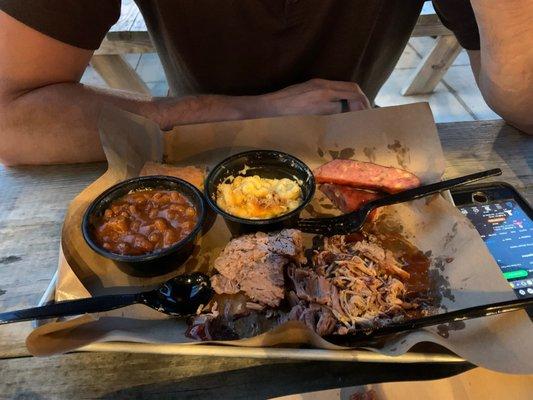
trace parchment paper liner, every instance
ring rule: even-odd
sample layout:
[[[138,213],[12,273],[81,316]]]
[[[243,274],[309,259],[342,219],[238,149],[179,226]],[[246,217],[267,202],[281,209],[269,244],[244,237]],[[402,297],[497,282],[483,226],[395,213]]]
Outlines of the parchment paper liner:
[[[80,232],[81,218],[88,204],[100,193],[115,183],[138,174],[145,161],[164,161],[180,165],[213,165],[231,154],[254,148],[273,149],[287,152],[301,159],[313,168],[334,157],[360,159],[408,169],[416,174],[425,182],[438,181],[444,172],[444,157],[428,104],[415,104],[328,116],[300,116],[182,126],[165,133],[148,120],[112,107],[103,110],[100,123],[100,134],[109,164],[107,172],[75,198],[68,209],[63,228],[56,301],[104,294],[134,292],[152,287],[178,273],[200,270],[207,271],[216,255],[229,239],[229,233],[220,218],[202,240],[195,256],[176,272],[154,278],[134,277],[123,272],[112,262],[91,251],[85,243]],[[466,218],[440,196],[392,207],[388,211],[391,226],[401,226],[402,234],[424,251],[432,252],[432,277],[442,296],[441,306],[449,310],[514,298],[514,294],[477,233]],[[415,344],[424,341],[438,343],[475,364],[508,373],[533,373],[532,323],[524,311],[505,315],[474,320],[461,324],[421,330],[391,340],[382,348],[372,350],[389,355],[402,354]],[[136,305],[106,313],[83,316],[66,321],[49,323],[36,329],[27,339],[28,350],[34,355],[47,355],[73,350],[87,344],[100,341],[124,341],[166,343],[191,343],[184,335],[186,324],[182,321],[171,319],[144,306]],[[342,349],[319,337],[298,323],[289,323],[273,331],[254,338],[224,343],[237,346],[264,346],[306,344],[325,349]],[[318,212],[329,212],[316,200],[313,205]]]

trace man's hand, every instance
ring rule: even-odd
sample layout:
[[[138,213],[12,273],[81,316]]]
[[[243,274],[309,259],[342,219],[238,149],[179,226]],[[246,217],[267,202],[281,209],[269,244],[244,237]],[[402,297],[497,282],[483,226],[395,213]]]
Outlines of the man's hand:
[[[341,112],[341,100],[348,100],[349,111],[356,111],[371,108],[369,101],[358,85],[352,82],[332,81],[320,79],[313,79],[301,84],[297,84],[275,92],[258,97],[258,103],[257,116],[294,115],[323,114],[332,114]]]
[[[256,96],[227,96],[211,95],[189,96],[178,99],[172,98],[164,98],[154,99],[151,113],[149,117],[156,122],[164,130],[168,130],[175,126],[196,123],[222,121],[292,115],[319,115],[340,113],[342,109],[341,100],[347,100],[349,111],[355,111],[371,108],[369,101],[356,83],[313,79],[304,83],[293,85],[278,91]]]
[[[174,126],[193,123],[232,120],[291,115],[319,115],[340,113],[342,109],[341,100],[347,100],[350,112],[371,108],[369,101],[358,85],[352,82],[332,81],[320,79],[313,79],[304,83],[293,85],[275,92],[254,96],[220,96],[214,95],[192,96],[184,98],[177,102],[176,99],[164,98],[156,100],[158,112],[155,118],[162,129],[167,130]]]

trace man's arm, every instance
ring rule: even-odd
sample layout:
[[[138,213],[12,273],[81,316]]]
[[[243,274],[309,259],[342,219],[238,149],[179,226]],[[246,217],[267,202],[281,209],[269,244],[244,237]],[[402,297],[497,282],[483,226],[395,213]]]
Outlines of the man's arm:
[[[490,107],[510,124],[527,133],[533,134],[533,1],[529,0],[507,0],[503,1],[487,0],[471,0],[472,5],[480,32],[481,51],[468,50],[472,68],[480,89],[485,100]]]
[[[324,114],[340,112],[340,99],[348,99],[352,110],[368,108],[368,101],[356,84],[348,82],[338,82],[314,80],[263,96],[237,97],[209,95],[180,98],[156,98],[115,90],[99,89],[80,84],[79,81],[92,55],[92,51],[78,48],[58,41],[36,31],[0,11],[0,162],[9,165],[81,162],[99,161],[104,159],[97,128],[99,112],[105,103],[111,103],[123,109],[153,120],[164,130],[182,124],[293,114]]]

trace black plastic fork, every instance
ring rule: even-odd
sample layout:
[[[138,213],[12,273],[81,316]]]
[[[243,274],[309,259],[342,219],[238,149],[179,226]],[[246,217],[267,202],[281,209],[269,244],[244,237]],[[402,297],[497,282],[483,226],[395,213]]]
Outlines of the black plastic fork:
[[[430,184],[407,190],[380,198],[366,203],[357,210],[337,217],[301,219],[297,221],[297,227],[303,232],[328,236],[339,234],[349,234],[357,231],[361,229],[370,212],[377,208],[381,207],[405,202],[421,198],[486,178],[493,176],[501,175],[501,169],[497,168],[489,170]]]
[[[533,297],[521,298],[470,307],[433,315],[412,319],[400,322],[369,330],[359,330],[348,335],[332,335],[326,339],[336,344],[350,346],[355,346],[372,345],[391,335],[408,332],[426,327],[448,324],[473,319],[501,314],[525,309],[531,317],[532,315]]]

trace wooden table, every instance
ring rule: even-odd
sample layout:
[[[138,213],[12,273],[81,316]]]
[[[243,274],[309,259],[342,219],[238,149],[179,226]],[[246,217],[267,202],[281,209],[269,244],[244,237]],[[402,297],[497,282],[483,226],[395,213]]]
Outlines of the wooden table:
[[[160,398],[187,396],[191,398],[259,398],[381,381],[434,379],[459,373],[473,367],[467,363],[444,366],[432,365],[391,365],[363,363],[274,361],[237,358],[182,357],[116,353],[76,353],[45,358],[31,358],[25,349],[24,341],[31,328],[29,323],[0,326],[0,398],[80,398],[135,397]],[[0,167],[0,310],[4,311],[36,305],[56,268],[61,224],[69,201],[88,184],[105,171],[105,164],[80,164],[59,166],[8,168]],[[531,201],[533,197],[533,139],[498,121],[438,124],[438,129],[448,163],[446,173],[448,177],[496,167],[501,167],[505,174],[500,179],[513,184]]]
[[[91,64],[108,86],[112,88],[150,94],[150,90],[134,69],[124,60],[123,55],[129,53],[144,53],[156,51],[150,39],[144,19],[134,0],[122,0],[121,15],[117,23],[113,25],[91,60]],[[427,55],[423,59],[404,85],[401,91],[402,95],[428,94],[433,91],[462,49],[452,32],[445,27],[441,22],[430,3],[425,3],[412,34],[411,37],[424,37],[433,36],[437,37],[436,43]]]

